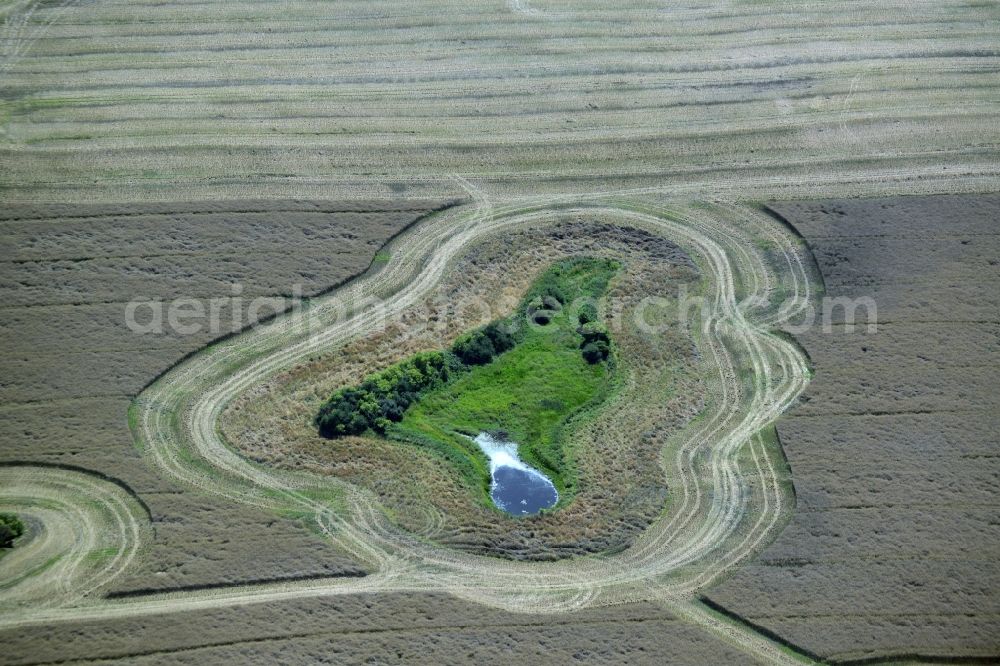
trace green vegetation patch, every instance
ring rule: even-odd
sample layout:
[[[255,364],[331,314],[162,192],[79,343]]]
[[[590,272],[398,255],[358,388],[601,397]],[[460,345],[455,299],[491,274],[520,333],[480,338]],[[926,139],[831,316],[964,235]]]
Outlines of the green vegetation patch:
[[[563,431],[574,416],[603,400],[611,389],[614,370],[613,343],[599,316],[599,306],[619,265],[611,260],[580,257],[557,262],[535,281],[512,316],[459,336],[449,350],[419,353],[334,394],[315,418],[321,434],[328,437],[368,433],[425,447],[447,459],[473,486],[483,488],[482,498],[486,502],[489,483],[488,461],[469,437],[482,432],[501,432],[517,443],[523,460],[547,473],[561,492],[572,490],[575,477],[567,461]]]
[[[13,541],[24,533],[25,528],[24,524],[16,515],[7,513],[0,513],[0,548],[9,548],[13,546]]]

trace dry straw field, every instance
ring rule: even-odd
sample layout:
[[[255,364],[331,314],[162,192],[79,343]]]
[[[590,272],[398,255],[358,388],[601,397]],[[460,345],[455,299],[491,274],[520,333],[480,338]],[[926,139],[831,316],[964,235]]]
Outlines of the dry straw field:
[[[773,207],[806,236],[822,271],[828,296],[875,295],[879,308],[877,333],[861,325],[849,332],[840,327],[831,334],[812,332],[797,336],[815,364],[815,378],[802,396],[805,401],[779,422],[778,432],[794,472],[797,506],[792,524],[759,559],[709,595],[712,600],[808,651],[849,661],[884,654],[987,656],[997,653],[1000,530],[995,517],[1000,466],[995,452],[999,404],[993,386],[1000,357],[1000,327],[997,304],[1000,197],[977,195],[781,203]]]
[[[764,663],[998,657],[993,402],[988,402],[996,356],[996,199],[979,194],[1000,189],[999,9],[981,2],[608,3],[529,0],[487,3],[0,1],[0,269],[4,316],[0,322],[0,509],[25,515],[30,536],[0,561],[0,637],[6,662],[26,664],[111,659],[150,662],[474,661],[498,654],[541,661]],[[446,499],[402,518],[419,487],[378,496],[363,477],[328,473],[337,456],[300,443],[302,415],[282,408],[286,396],[312,396],[420,345],[416,332],[380,331],[371,311],[408,320],[435,295],[504,293],[508,303],[546,260],[583,249],[604,228],[603,249],[626,262],[623,295],[683,283],[705,298],[705,310],[680,313],[661,350],[674,364],[633,366],[627,396],[595,430],[593,454],[614,424],[643,429],[643,439],[615,444],[636,454],[608,471],[626,478],[637,461],[656,461],[646,487],[666,493],[662,511],[629,499],[606,525],[586,512],[616,500],[605,486],[570,512],[517,535],[517,548],[562,551],[556,561],[518,561],[489,552],[500,536]],[[268,296],[283,309],[294,285],[303,285],[308,307],[210,345],[247,322],[227,310],[224,330],[138,336],[124,325],[131,299],[228,298],[238,282],[243,296]],[[826,294],[875,297],[887,324],[871,340],[780,332]],[[279,437],[300,456],[295,465],[265,446]],[[665,386],[679,387],[684,397],[668,404]],[[239,421],[253,405],[255,426]]]
[[[802,185],[851,191],[982,188],[995,176],[997,8],[979,2],[795,2],[772,6],[754,2],[667,3],[530,0],[518,3],[380,2],[95,2],[6,2],[4,28],[2,186],[9,200],[205,200],[264,197],[333,199],[456,194],[450,174],[465,175],[495,198],[652,188],[676,196],[804,196]]]

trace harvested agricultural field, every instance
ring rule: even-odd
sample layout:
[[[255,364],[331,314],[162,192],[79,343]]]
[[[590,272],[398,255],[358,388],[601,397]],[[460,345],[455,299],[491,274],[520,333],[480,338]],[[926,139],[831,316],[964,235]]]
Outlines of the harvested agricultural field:
[[[52,626],[0,630],[9,657],[6,663],[23,665],[59,662],[70,656],[84,661],[146,664],[264,662],[304,664],[328,661],[336,663],[474,662],[494,660],[499,650],[505,658],[614,663],[661,663],[665,659],[679,663],[754,664],[737,649],[678,618],[658,606],[648,604],[587,610],[569,617],[506,612],[440,594],[392,593],[313,599],[161,615],[131,620],[63,622]]]
[[[631,601],[665,602],[667,611],[727,636],[733,628],[690,601],[690,591],[704,586],[753,553],[781,523],[789,504],[787,480],[775,439],[760,433],[792,401],[807,379],[805,364],[796,347],[768,329],[808,303],[814,287],[801,243],[754,210],[699,204],[670,206],[650,201],[610,201],[594,206],[493,209],[485,219],[483,206],[458,206],[431,213],[385,245],[369,271],[338,290],[313,297],[290,313],[204,348],[162,373],[131,402],[128,417],[142,462],[193,491],[185,496],[199,500],[211,494],[273,517],[294,518],[314,530],[312,547],[326,546],[326,557],[349,557],[366,575],[343,566],[340,577],[318,574],[256,579],[250,586],[231,586],[233,567],[226,568],[220,582],[177,587],[160,594],[152,586],[115,590],[121,576],[95,590],[71,588],[66,607],[6,607],[8,623],[43,627],[53,622],[147,616],[252,603],[393,591],[438,592],[444,589],[466,599],[521,612],[557,612]],[[665,262],[663,275],[689,282],[697,274],[698,294],[705,294],[709,307],[674,312],[679,322],[667,325],[671,301],[660,302],[651,317],[663,344],[674,345],[670,327],[694,336],[704,353],[698,360],[699,372],[707,373],[705,405],[694,420],[690,408],[682,409],[676,431],[651,431],[676,511],[640,519],[653,522],[622,552],[607,551],[600,560],[570,559],[531,570],[513,569],[500,560],[420,540],[387,524],[369,491],[341,480],[249,461],[223,444],[214,425],[231,399],[273,374],[310,362],[319,354],[379,330],[384,322],[359,305],[379,296],[386,316],[406,316],[406,309],[432,295],[467,251],[492,238],[513,238],[522,230],[555,227],[554,244],[576,242],[571,228],[560,235],[558,225],[590,220],[593,238],[583,240],[613,255],[616,242],[629,248],[621,262]],[[622,413],[634,420],[653,414],[631,399]],[[45,479],[66,477],[71,472],[28,465]],[[637,297],[626,286],[652,269],[613,285],[626,299]],[[796,294],[789,314],[768,296]],[[739,634],[753,649],[773,652],[775,648]],[[665,370],[671,372],[678,350],[664,350]],[[147,548],[149,536],[125,541],[140,552]],[[627,325],[620,330],[622,350],[632,335]],[[707,501],[708,492],[730,498],[721,503]],[[284,542],[298,558],[309,550]],[[737,300],[745,297],[754,305],[746,311]],[[656,507],[647,494],[638,506]],[[638,389],[642,388],[641,374],[631,372]],[[754,366],[769,379],[753,379]],[[540,248],[549,236],[535,233]],[[709,460],[709,465],[690,465],[696,459]],[[204,547],[193,538],[185,547]],[[672,540],[684,545],[676,549],[666,547]]]
[[[877,331],[869,331],[863,311],[853,332],[844,331],[842,310],[831,332],[814,331],[796,336],[811,357],[816,373],[800,404],[778,422],[778,434],[794,473],[797,509],[786,531],[753,563],[708,595],[713,602],[815,655],[842,661],[894,655],[993,657],[998,656],[1000,528],[995,506],[1000,472],[996,448],[1000,400],[994,388],[1000,365],[1000,323],[996,301],[1000,288],[1000,195],[817,201],[774,204],[770,207],[802,233],[812,247],[830,297],[873,295],[877,306]]]
[[[13,663],[374,662],[806,663],[1000,659],[996,501],[997,208],[1000,189],[1000,9],[985,1],[714,2],[499,0],[472,5],[449,0],[312,2],[0,0],[0,448],[0,513],[23,517],[25,530],[0,557],[0,660]],[[555,262],[585,256],[619,266],[594,310],[606,332],[608,371],[591,402],[554,400],[554,378],[523,383],[547,395],[497,399],[524,423],[533,405],[563,417],[557,436],[517,449],[558,483],[559,502],[535,515],[513,517],[492,506],[483,480],[422,440],[377,432],[415,423],[381,385],[356,406],[369,430],[326,440],[314,419],[332,394],[419,352],[448,349],[465,333],[515,312],[529,287]],[[878,331],[840,334],[800,323],[831,297],[876,303]],[[451,418],[482,424],[469,396],[424,392],[397,390],[409,406],[436,399],[435,429],[465,435]],[[464,463],[479,473],[493,463],[473,450]],[[510,362],[508,374],[526,376],[529,364]],[[540,345],[543,369],[556,347]]]
[[[645,189],[686,196],[801,198],[800,185],[845,191],[981,190],[997,177],[996,84],[998,10],[989,2],[802,2],[774,7],[759,3],[666,5],[656,0],[610,5],[598,0],[499,0],[473,5],[452,0],[385,2],[186,3],[142,0],[135,2],[6,3],[4,37],[0,188],[10,200],[52,201],[207,200],[256,198],[367,199],[400,195],[450,197],[456,192],[454,174],[470,179],[496,199]]]
[[[252,581],[362,573],[356,564],[323,545],[294,521],[261,514],[191,493],[150,472],[135,447],[126,416],[132,399],[157,375],[209,341],[246,324],[249,302],[261,296],[273,307],[287,308],[293,284],[308,296],[366,270],[380,246],[430,209],[444,204],[399,204],[382,209],[361,203],[247,201],[231,204],[6,206],[0,214],[3,257],[0,269],[5,297],[0,339],[3,348],[0,431],[2,463],[29,462],[96,473],[118,480],[139,496],[156,536],[144,542],[143,562],[114,580],[114,590],[186,588]],[[202,330],[184,336],[165,324],[162,331],[138,334],[127,327],[124,305],[137,297],[167,304],[179,296],[203,303],[220,298],[219,331],[213,332],[206,318]],[[312,241],[324,244],[310,259],[300,249]],[[284,549],[262,547],[264,543],[285,543]],[[237,302],[231,284],[243,286]]]

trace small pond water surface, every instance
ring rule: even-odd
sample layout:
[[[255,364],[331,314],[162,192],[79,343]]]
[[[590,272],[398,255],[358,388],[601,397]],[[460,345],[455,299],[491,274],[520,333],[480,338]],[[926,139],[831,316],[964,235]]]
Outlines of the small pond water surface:
[[[519,516],[536,514],[541,510],[555,505],[559,497],[555,486],[544,474],[522,462],[518,456],[516,443],[497,438],[487,433],[482,433],[473,440],[490,459],[491,481],[491,497],[497,507],[512,515]]]

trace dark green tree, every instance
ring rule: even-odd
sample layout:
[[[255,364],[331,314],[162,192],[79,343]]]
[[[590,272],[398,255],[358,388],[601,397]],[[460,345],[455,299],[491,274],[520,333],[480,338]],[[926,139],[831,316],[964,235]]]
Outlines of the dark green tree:
[[[25,527],[23,523],[17,516],[7,513],[0,513],[0,547],[5,548],[9,548],[13,546],[13,541],[24,533]]]
[[[497,352],[491,339],[482,329],[460,336],[453,345],[452,350],[462,363],[468,365],[482,365],[488,363],[496,356]]]
[[[578,320],[580,324],[586,324],[597,321],[598,313],[596,306],[593,303],[587,302],[580,306],[578,313]]]
[[[416,355],[383,371],[369,376],[358,387],[347,387],[335,393],[321,408],[315,420],[323,437],[332,438],[360,434],[370,429],[382,433],[391,423],[400,421],[405,411],[421,392],[447,381],[450,371],[449,359],[444,352],[424,352]]]
[[[584,358],[588,363],[595,364],[604,360],[608,357],[610,349],[608,343],[603,340],[597,340],[585,344],[582,349],[582,354]]]

